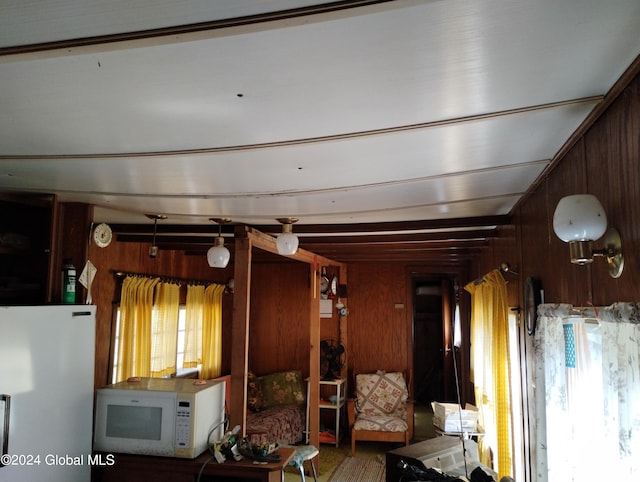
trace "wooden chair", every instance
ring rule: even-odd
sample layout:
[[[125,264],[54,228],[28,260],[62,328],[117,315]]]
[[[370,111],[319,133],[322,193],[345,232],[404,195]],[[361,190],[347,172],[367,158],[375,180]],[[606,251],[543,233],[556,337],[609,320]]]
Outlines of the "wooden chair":
[[[403,374],[399,372],[388,372],[379,371],[371,374],[359,374],[355,376],[355,398],[347,399],[347,408],[351,439],[352,456],[355,456],[355,444],[357,440],[368,441],[402,442],[407,446],[413,437],[414,403],[409,398],[406,380]]]

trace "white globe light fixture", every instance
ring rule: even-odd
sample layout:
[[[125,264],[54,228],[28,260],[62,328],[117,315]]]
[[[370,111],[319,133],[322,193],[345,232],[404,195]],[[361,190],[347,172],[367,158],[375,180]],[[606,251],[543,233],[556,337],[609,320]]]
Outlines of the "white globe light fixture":
[[[605,233],[607,226],[607,219],[604,209],[599,201],[595,196],[587,194],[580,194],[563,197],[559,202],[554,213],[553,222],[554,231],[559,238],[565,242],[580,241],[591,241],[599,239]]]
[[[564,197],[559,201],[553,216],[553,228],[558,238],[565,242],[569,243],[571,260],[573,264],[584,265],[593,262],[593,256],[603,256],[609,267],[609,272],[612,277],[617,278],[621,275],[624,263],[622,252],[621,239],[618,231],[614,228],[607,229],[607,217],[600,202],[595,196],[588,194],[578,194]],[[593,241],[597,240],[604,235],[605,248],[601,249],[593,249]]]
[[[231,222],[231,220],[227,218],[210,218],[210,220],[217,223],[219,227],[218,237],[216,237],[214,244],[207,252],[207,260],[210,267],[217,268],[226,268],[230,259],[230,252],[224,245],[224,239],[221,234],[221,225]]]
[[[279,254],[284,255],[292,255],[296,253],[298,248],[299,242],[298,238],[292,233],[292,224],[299,220],[296,218],[279,218],[277,219],[282,225],[282,233],[279,234],[276,239],[276,246]]]

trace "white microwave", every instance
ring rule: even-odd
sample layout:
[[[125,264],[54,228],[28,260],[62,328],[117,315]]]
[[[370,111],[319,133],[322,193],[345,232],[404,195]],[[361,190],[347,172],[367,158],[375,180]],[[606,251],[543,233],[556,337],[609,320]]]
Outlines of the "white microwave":
[[[226,417],[225,402],[225,381],[200,380],[169,378],[134,378],[96,390],[93,450],[103,452],[136,454],[188,458],[195,458],[207,449],[209,442],[221,440],[224,434]]]

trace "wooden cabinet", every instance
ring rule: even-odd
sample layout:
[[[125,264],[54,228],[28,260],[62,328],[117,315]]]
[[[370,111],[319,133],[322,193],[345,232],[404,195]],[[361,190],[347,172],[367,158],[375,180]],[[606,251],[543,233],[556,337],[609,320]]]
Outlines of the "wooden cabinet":
[[[51,247],[51,235],[53,199],[49,196],[25,196],[0,194],[0,305],[32,305],[45,304],[47,300]]]

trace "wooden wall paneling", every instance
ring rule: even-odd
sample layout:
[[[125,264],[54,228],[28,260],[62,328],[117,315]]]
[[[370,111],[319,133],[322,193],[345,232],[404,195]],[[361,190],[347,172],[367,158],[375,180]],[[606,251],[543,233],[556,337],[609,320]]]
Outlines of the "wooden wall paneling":
[[[252,267],[252,281],[250,311],[249,350],[249,368],[259,375],[285,370],[300,369],[305,377],[309,375],[309,331],[308,308],[310,301],[309,292],[310,280],[308,265],[300,262],[286,262],[282,263],[254,263]]]
[[[605,113],[599,122],[594,125],[585,136],[586,169],[588,174],[589,191],[596,195],[602,203],[606,213],[609,227],[615,227],[620,232],[623,243],[623,251],[629,254],[625,259],[625,266],[622,276],[617,279],[610,278],[606,264],[602,259],[596,259],[591,267],[593,275],[594,291],[593,303],[597,305],[609,304],[608,300],[625,301],[638,299],[639,268],[637,258],[633,253],[637,252],[639,235],[640,203],[640,174],[639,163],[640,149],[638,139],[640,128],[640,83],[637,79],[626,88]],[[594,243],[594,248],[603,248],[602,239]]]
[[[407,331],[406,315],[407,305],[407,291],[405,271],[405,265],[401,263],[349,263],[349,341],[347,349],[349,351],[350,369],[353,373],[374,372],[379,369],[404,371],[410,364],[407,351],[410,335]]]
[[[91,220],[93,216],[93,207],[87,204],[75,203],[61,203],[59,219],[60,233],[61,244],[58,251],[54,252],[52,258],[54,269],[57,274],[52,277],[53,293],[52,302],[61,304],[62,279],[61,274],[64,259],[70,259],[76,268],[77,278],[80,276],[88,255]],[[77,281],[76,286],[76,304],[84,303],[86,296],[86,289]]]
[[[546,182],[546,194],[537,198],[539,205],[533,204],[534,199],[530,199],[526,204],[531,220],[527,219],[523,212],[523,234],[522,245],[524,262],[529,262],[530,272],[538,272],[545,295],[545,301],[550,303],[559,302],[572,303],[580,306],[592,299],[591,286],[591,272],[589,267],[575,265],[570,262],[569,246],[557,237],[553,229],[553,216],[559,200],[564,196],[588,192],[584,148],[584,142],[580,141],[571,149]],[[547,216],[546,223],[542,225],[542,212],[535,213],[537,209],[544,209]]]

